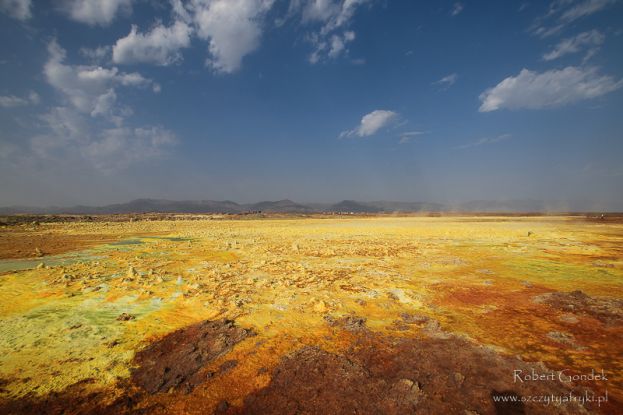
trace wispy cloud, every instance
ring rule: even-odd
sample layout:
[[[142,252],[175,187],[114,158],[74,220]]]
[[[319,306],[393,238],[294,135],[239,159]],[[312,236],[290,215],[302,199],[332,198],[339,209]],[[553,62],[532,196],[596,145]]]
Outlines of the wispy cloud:
[[[0,107],[6,108],[10,108],[30,105],[34,105],[39,104],[40,100],[39,96],[35,91],[31,91],[28,96],[24,97],[20,97],[12,95],[6,96],[0,96]]]
[[[456,2],[453,6],[451,11],[451,15],[454,16],[458,15],[459,14],[463,11],[464,7],[464,5],[460,2]]]
[[[535,35],[544,38],[560,33],[564,28],[573,22],[581,18],[586,17],[603,10],[617,2],[617,0],[555,0],[551,2],[546,14],[537,18],[529,30]]]
[[[277,25],[282,25],[288,20],[297,18],[302,26],[310,28],[311,32],[307,34],[306,40],[312,45],[313,49],[308,58],[309,62],[313,64],[337,58],[343,55],[347,55],[348,50],[347,45],[355,40],[357,34],[349,28],[355,14],[360,7],[368,3],[372,3],[372,0],[291,0],[286,16],[277,20]]]
[[[558,70],[551,70],[540,73],[524,69],[516,76],[507,77],[495,86],[484,91],[479,97],[482,102],[479,112],[489,112],[501,109],[535,109],[557,107],[583,100],[599,97],[615,90],[623,86],[623,80],[617,80],[610,76],[599,74],[598,69],[594,67],[576,67],[571,66]]]
[[[358,126],[353,129],[344,131],[339,136],[339,138],[344,138],[357,136],[358,137],[365,137],[373,135],[382,129],[390,125],[397,120],[398,116],[397,112],[386,110],[375,110],[363,116]]]
[[[32,17],[31,7],[32,8],[32,0],[0,0],[0,12],[4,13],[16,19],[21,20],[26,20]]]
[[[571,38],[567,38],[562,40],[550,51],[543,55],[543,60],[548,61],[554,60],[566,55],[580,52],[585,49],[589,50],[584,60],[586,60],[597,52],[597,50],[601,44],[603,44],[605,37],[602,33],[597,30],[592,30],[590,31],[583,32]]]
[[[334,59],[347,52],[347,45],[355,40],[356,36],[354,31],[344,31],[346,32],[331,35],[329,39],[324,39],[320,34],[313,34],[308,38],[315,47],[315,50],[309,55],[309,62],[313,64],[317,63],[326,57],[327,58]]]
[[[455,147],[455,149],[465,149],[484,145],[488,145],[497,143],[508,140],[512,138],[511,134],[505,133],[507,134],[502,134],[495,137],[485,137],[475,141],[462,145]]]
[[[400,138],[399,143],[400,144],[405,144],[410,142],[417,138],[416,137],[426,134],[428,132],[422,131],[408,131],[406,132],[400,133],[399,138]]]
[[[563,11],[560,16],[559,20],[565,23],[570,23],[580,18],[591,15],[604,9],[607,7],[616,3],[616,0],[584,0]]]
[[[79,53],[93,63],[101,64],[109,58],[112,51],[112,46],[105,46],[100,46],[95,48],[91,48],[83,47],[79,49]]]
[[[437,85],[438,86],[443,90],[447,89],[453,85],[455,84],[458,79],[458,75],[456,73],[452,73],[434,82],[433,81],[433,85]]]

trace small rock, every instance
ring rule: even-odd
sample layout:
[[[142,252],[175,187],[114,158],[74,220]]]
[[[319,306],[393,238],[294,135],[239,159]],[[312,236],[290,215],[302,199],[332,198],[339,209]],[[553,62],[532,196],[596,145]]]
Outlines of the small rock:
[[[548,338],[555,341],[556,342],[567,345],[574,346],[576,345],[574,339],[574,337],[570,334],[556,331],[552,331],[552,332],[547,333]]]
[[[559,317],[559,319],[560,321],[571,324],[575,324],[579,322],[578,318],[576,317],[572,314],[564,314]]]
[[[313,307],[313,311],[319,313],[323,313],[327,311],[326,303],[324,301],[320,300],[319,301],[315,303]]]
[[[400,395],[411,402],[416,403],[421,397],[423,393],[421,388],[419,382],[415,382],[409,379],[404,378],[399,380],[393,387],[393,390]]]
[[[46,265],[42,262],[38,264],[36,268],[37,269],[43,269],[45,266]]]
[[[137,273],[133,266],[129,266],[127,273],[127,277],[130,279],[133,279],[137,274]]]
[[[229,403],[225,400],[221,400],[217,405],[216,409],[217,413],[220,412],[226,412],[229,408],[230,407]]]
[[[343,319],[343,325],[346,330],[351,331],[356,331],[365,330],[366,328],[366,319],[361,317],[355,316],[348,316]]]
[[[401,318],[405,323],[410,324],[420,324],[428,322],[430,318],[424,315],[419,315],[406,313],[402,313]]]
[[[118,318],[117,316],[117,321],[127,321],[134,320],[135,318],[135,316],[126,313],[122,313]]]
[[[37,247],[36,247],[34,251],[35,256],[40,257],[44,256],[43,252]]]

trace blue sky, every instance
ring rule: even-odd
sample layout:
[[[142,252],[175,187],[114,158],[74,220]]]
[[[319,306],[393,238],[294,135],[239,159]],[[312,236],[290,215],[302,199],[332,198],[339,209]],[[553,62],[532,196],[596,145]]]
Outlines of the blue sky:
[[[58,0],[54,1],[0,0],[0,204],[56,205],[117,203],[140,197],[179,199],[227,199],[243,202],[288,198],[304,202],[330,202],[344,199],[461,202],[472,200],[538,199],[567,201],[574,207],[623,210],[623,2],[615,0],[560,0],[551,2],[339,0],[108,0]]]

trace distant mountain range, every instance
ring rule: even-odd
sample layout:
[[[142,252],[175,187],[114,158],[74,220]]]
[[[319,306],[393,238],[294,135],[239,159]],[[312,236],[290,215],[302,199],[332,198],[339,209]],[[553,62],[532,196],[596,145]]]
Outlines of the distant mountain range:
[[[137,199],[126,203],[101,206],[44,207],[15,206],[0,208],[0,214],[8,215],[13,214],[83,214],[87,215],[104,214],[159,213],[241,213],[254,212],[277,213],[305,213],[340,212],[365,213],[448,212],[452,211],[467,212],[532,212],[536,213],[582,211],[578,209],[572,209],[567,204],[560,202],[547,202],[535,200],[473,201],[451,206],[437,203],[417,202],[378,201],[366,202],[346,200],[333,204],[313,203],[298,203],[287,199],[275,201],[265,201],[248,204],[241,204],[231,201],[215,201],[211,200],[193,201],[178,201],[158,199]]]

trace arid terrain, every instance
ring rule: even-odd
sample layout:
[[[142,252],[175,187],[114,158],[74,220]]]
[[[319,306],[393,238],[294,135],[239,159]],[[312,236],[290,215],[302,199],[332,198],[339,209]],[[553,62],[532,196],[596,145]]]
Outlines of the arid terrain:
[[[281,217],[174,215],[157,217],[143,216],[5,220],[0,228],[0,414],[408,414],[623,414],[623,222],[572,216],[341,216]]]

